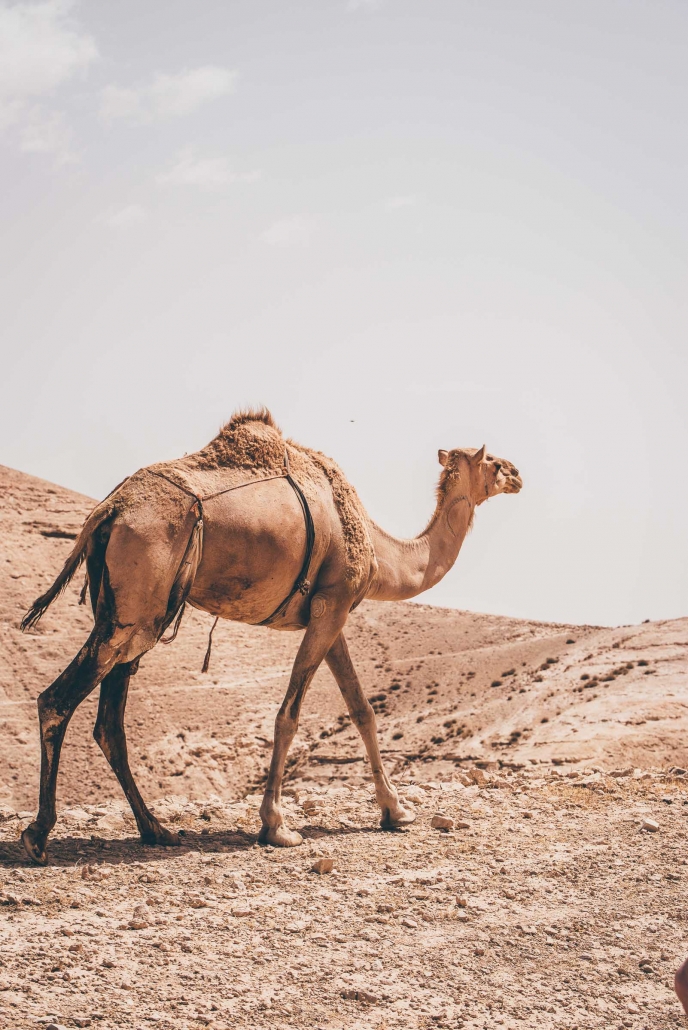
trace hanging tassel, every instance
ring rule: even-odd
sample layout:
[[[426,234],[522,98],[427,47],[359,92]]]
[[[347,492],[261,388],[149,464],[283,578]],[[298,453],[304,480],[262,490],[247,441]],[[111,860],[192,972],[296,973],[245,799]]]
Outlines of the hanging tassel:
[[[208,644],[203,663],[202,669],[202,673],[208,672],[211,653],[213,632],[219,620],[219,616],[217,616],[209,633]]]

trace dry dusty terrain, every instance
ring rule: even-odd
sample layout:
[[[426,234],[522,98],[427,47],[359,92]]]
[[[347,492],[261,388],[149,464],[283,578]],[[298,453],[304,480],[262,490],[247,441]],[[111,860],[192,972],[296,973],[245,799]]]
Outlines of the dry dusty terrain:
[[[18,833],[34,813],[38,762],[35,697],[67,663],[88,633],[90,615],[77,605],[77,581],[30,635],[17,627],[26,605],[53,580],[91,503],[88,499],[0,466],[0,730],[3,761],[0,767],[0,1026],[199,1027],[533,1027],[659,1027],[687,1025],[671,990],[671,972],[688,947],[687,834],[688,619],[610,629],[543,624],[405,604],[364,605],[350,618],[350,649],[378,712],[382,751],[419,819],[406,833],[380,833],[360,744],[328,672],[319,673],[306,703],[288,780],[290,820],[307,838],[303,847],[285,852],[257,846],[259,791],[269,758],[274,714],[284,691],[299,636],[229,624],[217,627],[209,675],[199,673],[211,619],[191,611],[175,643],[146,656],[133,683],[127,718],[132,765],[143,792],[163,819],[185,831],[182,849],[141,847],[113,776],[91,738],[98,693],[81,706],[67,735],[58,794],[60,814],[45,870],[28,866],[18,845]],[[434,814],[449,815],[456,825],[448,833],[431,827]],[[333,859],[334,871],[320,875],[309,870],[320,856]]]

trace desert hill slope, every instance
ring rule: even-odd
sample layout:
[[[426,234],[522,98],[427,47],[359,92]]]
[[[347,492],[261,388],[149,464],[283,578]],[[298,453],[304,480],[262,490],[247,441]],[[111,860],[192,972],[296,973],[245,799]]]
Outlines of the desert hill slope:
[[[227,623],[217,627],[210,673],[200,674],[211,619],[190,611],[175,642],[146,656],[132,685],[127,716],[132,767],[145,796],[162,820],[184,832],[179,848],[143,847],[113,776],[91,738],[98,692],[81,705],[67,735],[58,790],[58,822],[49,842],[47,867],[30,866],[18,838],[35,807],[39,756],[34,698],[71,659],[90,629],[90,614],[78,604],[78,579],[29,635],[17,628],[26,606],[54,580],[91,500],[0,466],[0,1025],[25,1030],[40,1026],[237,1030],[493,1030],[607,1030],[611,1027],[657,1030],[686,1025],[672,990],[672,972],[685,954],[688,670],[688,619],[612,629],[545,624],[407,604],[365,604],[352,615],[348,635],[355,662],[377,710],[382,747],[405,800],[419,816],[407,832],[381,833],[361,746],[327,670],[319,672],[305,705],[284,800],[288,820],[304,834],[304,846],[284,851],[258,845],[260,790],[270,752],[274,714],[284,692],[299,636]]]
[[[410,604],[365,604],[351,616],[348,635],[355,663],[378,712],[381,737],[393,772],[420,762],[429,776],[440,776],[465,762],[596,762],[605,767],[687,765],[688,757],[688,619],[612,629],[539,623]],[[259,785],[269,756],[274,714],[284,693],[300,635],[222,622],[217,628],[209,674],[200,673],[211,618],[189,610],[177,640],[146,655],[131,688],[127,719],[132,764],[145,794],[217,794],[230,800]],[[19,632],[19,620],[29,604],[55,578],[92,500],[0,465],[0,641],[0,730],[4,760],[0,772],[0,803],[22,809],[34,806],[38,760],[35,697],[66,665],[87,635],[92,621],[87,608],[78,606],[79,576],[30,635]],[[305,703],[302,724],[294,749],[291,776],[326,782],[333,776],[351,781],[365,774],[362,748],[330,675],[322,669]],[[90,735],[97,703],[97,690],[75,715],[64,749],[60,785],[61,803],[85,802],[118,795],[118,787]]]

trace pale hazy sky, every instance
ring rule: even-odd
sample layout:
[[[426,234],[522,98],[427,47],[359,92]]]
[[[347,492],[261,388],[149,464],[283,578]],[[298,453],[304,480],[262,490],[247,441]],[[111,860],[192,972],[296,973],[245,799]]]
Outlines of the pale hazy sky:
[[[454,571],[425,598],[434,603],[541,619],[618,623],[688,614],[686,429],[688,6],[684,0],[301,0],[49,0],[0,5],[1,275],[2,404],[0,410],[0,462],[99,497],[133,469],[202,446],[238,405],[265,402],[289,434],[334,456],[354,482],[373,517],[391,532],[413,536],[432,511],[438,448],[482,445],[514,462],[524,475],[524,491],[484,505]]]

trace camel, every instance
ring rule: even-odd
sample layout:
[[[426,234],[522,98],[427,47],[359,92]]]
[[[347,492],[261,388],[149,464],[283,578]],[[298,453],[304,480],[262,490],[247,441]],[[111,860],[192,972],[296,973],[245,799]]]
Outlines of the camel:
[[[161,639],[169,626],[175,636],[186,603],[219,618],[303,633],[284,700],[276,716],[272,756],[261,810],[260,842],[285,847],[299,845],[303,837],[287,826],[280,803],[284,769],[306,691],[323,659],[331,670],[368,753],[383,829],[397,829],[414,821],[384,769],[377,740],[376,719],[350,658],[344,633],[348,615],[365,598],[382,601],[411,599],[436,584],[453,567],[479,504],[500,493],[517,493],[523,485],[517,469],[509,462],[486,453],[485,447],[438,451],[441,473],[435,511],[426,529],[415,539],[399,540],[387,534],[369,518],[356,493],[332,459],[285,438],[266,409],[237,412],[206,447],[184,458],[143,468],[121,484],[90,513],[56,582],[35,602],[22,621],[22,629],[33,627],[85,560],[87,573],[82,599],[89,595],[95,621],[90,635],[69,665],[38,698],[41,756],[38,816],[22,833],[23,846],[34,863],[46,864],[46,840],[56,821],[56,784],[61,748],[70,718],[80,703],[100,684],[99,708],[93,734],[130,803],[143,843],[177,845],[180,837],[162,826],[148,809],[136,785],[128,762],[124,717],[129,685],[142,657]]]

